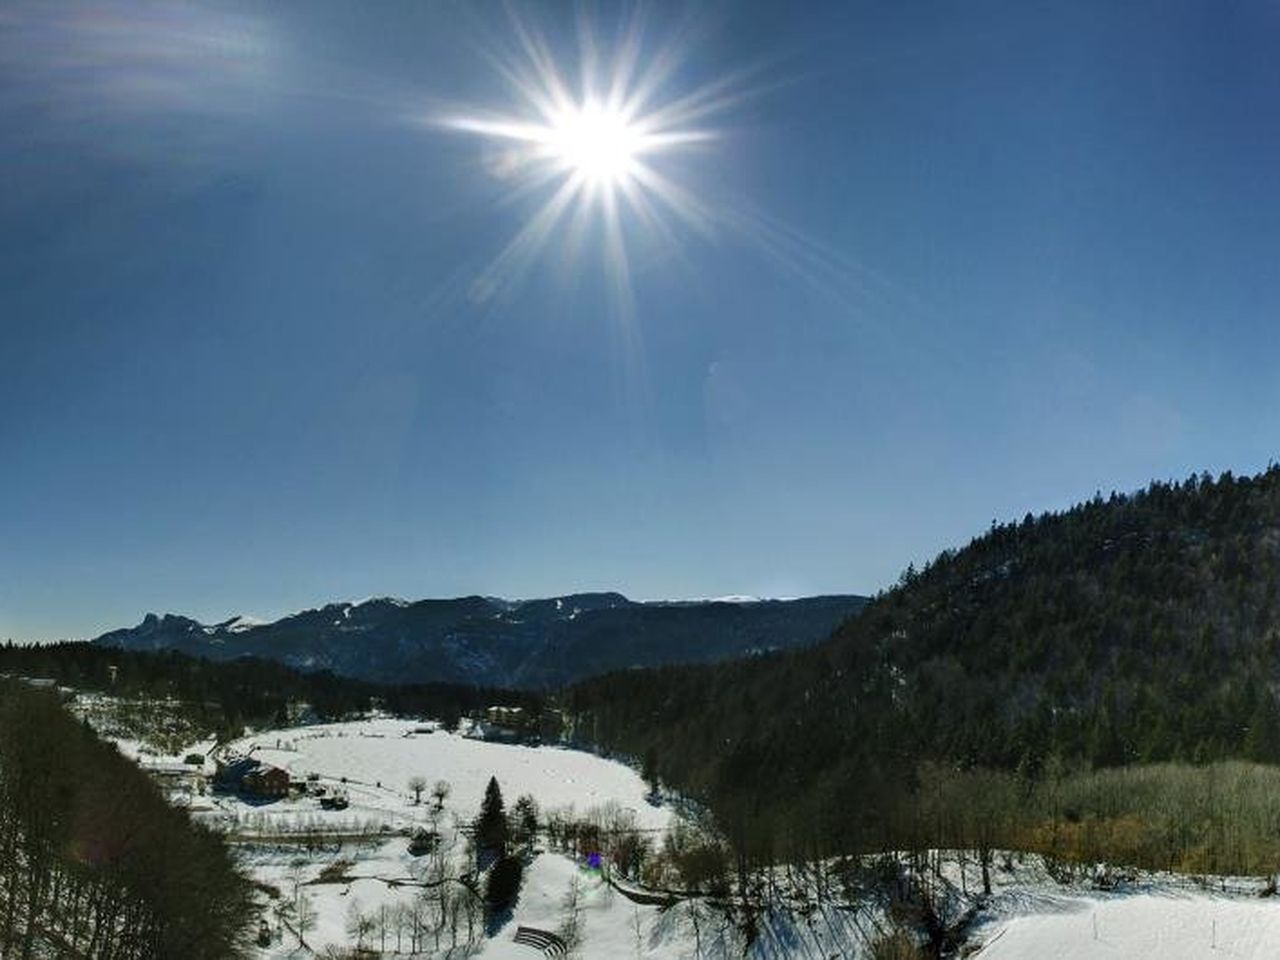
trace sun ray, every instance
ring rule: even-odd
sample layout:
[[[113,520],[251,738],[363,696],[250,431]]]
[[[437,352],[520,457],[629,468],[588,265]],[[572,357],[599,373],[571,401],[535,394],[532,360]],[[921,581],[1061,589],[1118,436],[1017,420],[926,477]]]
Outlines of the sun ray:
[[[512,13],[513,52],[489,55],[497,71],[513,88],[516,106],[510,111],[470,109],[437,116],[437,124],[504,146],[493,161],[494,173],[512,181],[519,196],[550,188],[553,195],[535,211],[484,273],[482,289],[490,290],[518,279],[545,248],[552,231],[565,231],[562,249],[574,256],[587,247],[587,237],[597,230],[609,289],[621,314],[630,313],[633,296],[627,232],[637,226],[670,243],[676,238],[665,219],[669,216],[707,236],[712,218],[689,192],[655,169],[679,152],[704,148],[720,137],[710,121],[734,102],[733,81],[721,80],[688,92],[671,90],[683,64],[681,45],[670,41],[646,56],[644,8],[638,6],[621,24],[609,50],[600,45],[583,12],[577,19],[576,65],[558,59],[545,37]]]
[[[486,53],[496,72],[512,89],[511,103],[500,108],[442,109],[430,114],[430,123],[483,141],[482,163],[504,184],[503,201],[533,210],[471,286],[472,299],[486,303],[510,293],[538,265],[567,287],[591,282],[608,303],[605,317],[621,375],[615,381],[635,419],[636,436],[644,431],[649,398],[638,299],[642,278],[656,268],[681,268],[684,282],[714,298],[719,280],[694,259],[690,239],[745,248],[765,265],[836,308],[840,318],[869,330],[908,323],[933,311],[906,291],[849,256],[764,213],[748,196],[733,190],[730,176],[692,177],[726,140],[725,116],[745,102],[793,81],[760,64],[696,84],[688,83],[689,30],[656,47],[646,42],[643,5],[619,26],[611,44],[599,44],[584,15],[577,18],[578,42],[569,57],[513,14],[511,50]],[[589,257],[594,269],[580,269]]]
[[[650,166],[642,163],[637,165],[634,176],[636,182],[646,195],[661,201],[668,210],[704,237],[712,237],[718,216],[711,208],[695,198],[692,194],[673,181],[663,176]]]
[[[581,184],[573,177],[564,182],[552,196],[510,241],[478,280],[473,292],[477,300],[487,300],[502,288],[521,278],[535,260],[557,225],[581,189]]]

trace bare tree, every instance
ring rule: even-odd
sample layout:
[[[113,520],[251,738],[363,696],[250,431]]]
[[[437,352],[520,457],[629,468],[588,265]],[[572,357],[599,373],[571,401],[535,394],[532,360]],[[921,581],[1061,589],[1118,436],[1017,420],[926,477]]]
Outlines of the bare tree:
[[[300,948],[307,948],[305,941],[305,934],[315,928],[317,921],[317,912],[309,897],[306,893],[302,893],[296,903],[296,915],[295,924]]]
[[[631,924],[635,939],[635,945],[637,960],[641,957],[643,946],[643,925],[638,905],[633,905],[633,915]]]
[[[415,804],[421,805],[421,794],[427,789],[427,782],[426,778],[420,775],[413,775],[408,782],[408,789],[414,793],[415,797]]]
[[[411,953],[419,953],[422,949],[428,927],[430,907],[425,891],[423,895],[415,898],[409,908],[409,916],[411,927],[411,935],[410,939]]]
[[[575,952],[581,941],[581,887],[576,875],[571,879],[569,887],[561,901],[563,913],[559,934],[564,941],[571,953]]]
[[[345,929],[348,936],[354,940],[357,950],[363,950],[366,938],[373,932],[375,925],[374,920],[369,916],[361,912],[359,901],[352,900],[346,914],[346,924]]]
[[[442,779],[436,781],[432,789],[431,793],[436,803],[436,809],[440,810],[451,792],[451,786],[448,781]]]
[[[285,877],[290,885],[292,898],[296,906],[299,896],[307,863],[304,859],[298,858],[291,861],[285,873]]]
[[[285,927],[297,917],[296,900],[281,896],[273,905],[273,913],[276,920],[277,934],[283,938]]]
[[[694,957],[699,958],[703,957],[702,936],[702,909],[701,902],[696,899],[688,900],[688,919],[694,936],[695,948]]]
[[[482,899],[477,892],[469,887],[465,887],[462,899],[467,925],[468,944],[473,944],[483,934],[484,904]]]
[[[386,906],[384,904],[379,906],[377,914],[371,917],[374,925],[374,931],[377,933],[379,941],[379,952],[384,955],[386,951],[386,943],[387,935],[391,927],[391,921],[389,920]]]

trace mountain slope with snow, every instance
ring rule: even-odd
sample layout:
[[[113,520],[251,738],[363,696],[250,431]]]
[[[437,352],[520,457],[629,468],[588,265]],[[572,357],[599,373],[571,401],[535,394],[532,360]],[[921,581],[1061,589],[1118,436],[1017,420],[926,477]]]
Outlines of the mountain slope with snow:
[[[328,669],[343,675],[383,682],[458,682],[490,686],[533,688],[552,687],[609,671],[682,662],[707,662],[819,642],[867,602],[859,596],[826,596],[787,600],[732,599],[700,601],[635,602],[618,593],[584,593],[552,598],[515,601],[481,596],[414,601],[384,598],[330,604],[267,623],[240,616],[209,626],[184,616],[150,614],[137,626],[103,634],[94,643],[136,650],[175,649],[188,654],[218,659],[258,656],[308,670]]]

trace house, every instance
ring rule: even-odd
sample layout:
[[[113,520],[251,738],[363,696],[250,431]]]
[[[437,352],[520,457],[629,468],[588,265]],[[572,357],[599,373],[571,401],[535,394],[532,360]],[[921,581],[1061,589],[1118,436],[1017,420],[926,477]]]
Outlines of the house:
[[[249,757],[241,757],[224,761],[219,759],[216,764],[215,783],[217,789],[236,793],[242,789],[244,777],[252,770],[258,766],[258,762]]]
[[[278,798],[287,796],[289,792],[290,778],[288,772],[280,768],[260,763],[256,768],[248,772],[243,779],[243,791],[260,798]]]
[[[507,727],[494,724],[486,720],[473,720],[469,730],[466,734],[467,738],[484,740],[488,742],[517,743],[523,738],[520,731]]]
[[[485,718],[491,725],[513,729],[519,729],[525,725],[525,710],[521,707],[491,706],[485,709]]]
[[[243,793],[260,799],[272,799],[287,796],[291,780],[287,771],[261,762],[250,757],[245,757],[226,763],[219,763],[215,780],[218,789]]]
[[[204,780],[200,769],[193,769],[187,765],[168,762],[145,762],[139,758],[139,767],[146,773],[160,786],[170,793],[187,792],[202,792]]]
[[[471,719],[468,731],[464,735],[470,738],[498,742],[516,743],[527,739],[529,732],[529,718],[522,707],[490,706],[485,710],[482,718]]]

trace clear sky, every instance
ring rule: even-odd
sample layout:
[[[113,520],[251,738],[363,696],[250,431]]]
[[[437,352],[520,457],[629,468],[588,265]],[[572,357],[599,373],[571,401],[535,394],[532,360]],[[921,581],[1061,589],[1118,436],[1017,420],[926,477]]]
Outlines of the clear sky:
[[[648,107],[711,90],[682,124],[697,134],[643,158],[681,193],[620,207],[611,232],[600,201],[572,210],[518,258],[500,255],[565,179],[530,185],[519,147],[469,118],[535,118],[507,75],[527,68],[518,30],[538,39],[577,98],[587,33],[596,38],[596,72],[613,73],[631,16],[617,8],[444,3],[176,5],[15,2],[0,12],[0,637],[89,636],[157,610],[218,619],[242,612],[266,616],[361,596],[542,595],[608,587],[639,598],[875,591],[918,562],[1000,520],[1200,470],[1265,468],[1280,440],[1280,5],[1270,2],[743,3],[648,8],[635,73],[669,65]]]

